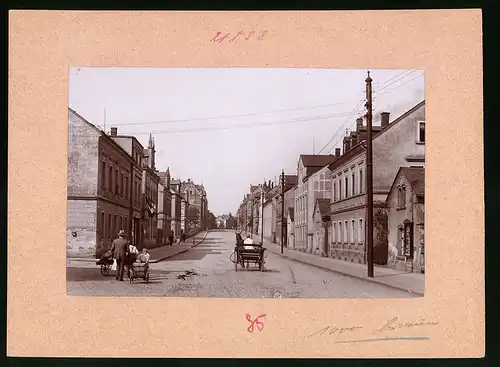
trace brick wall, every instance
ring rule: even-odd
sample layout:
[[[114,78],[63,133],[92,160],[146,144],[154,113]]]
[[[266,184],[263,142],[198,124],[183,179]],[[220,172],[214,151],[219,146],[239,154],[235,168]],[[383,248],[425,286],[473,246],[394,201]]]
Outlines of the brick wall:
[[[68,200],[67,225],[67,258],[95,258],[97,245],[96,242],[96,224],[97,202],[94,200]]]

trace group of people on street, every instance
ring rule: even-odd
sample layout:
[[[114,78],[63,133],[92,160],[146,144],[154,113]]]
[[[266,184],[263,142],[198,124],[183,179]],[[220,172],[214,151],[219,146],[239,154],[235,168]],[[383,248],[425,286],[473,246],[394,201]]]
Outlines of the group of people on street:
[[[111,249],[111,258],[115,260],[117,264],[116,275],[116,280],[123,281],[124,270],[127,265],[128,269],[133,266],[134,262],[149,263],[150,254],[148,253],[146,248],[143,248],[140,254],[136,246],[126,239],[126,233],[123,229],[118,232],[118,238],[114,240]]]
[[[175,237],[175,231],[172,230],[169,235],[169,244],[171,247],[174,243],[179,244],[182,242],[185,242],[186,236],[184,232],[185,231],[181,229],[180,236]]]
[[[140,253],[136,246],[126,239],[126,233],[123,229],[118,232],[118,238],[113,241],[109,254],[110,258],[116,261],[117,270],[116,273],[116,280],[123,281],[124,272],[126,266],[129,272],[135,261],[136,262],[145,263],[149,263],[150,255],[144,247]],[[175,238],[177,245],[181,242],[185,242],[186,237],[184,232],[182,229],[180,236],[175,237],[174,231],[171,232],[169,236],[169,243],[171,247]]]

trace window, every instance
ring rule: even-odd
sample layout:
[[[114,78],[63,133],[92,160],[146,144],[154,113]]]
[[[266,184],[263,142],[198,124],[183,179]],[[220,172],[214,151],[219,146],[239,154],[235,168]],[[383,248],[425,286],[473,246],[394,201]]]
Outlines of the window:
[[[119,221],[119,225],[118,229],[121,230],[123,228],[122,225],[122,219],[123,221],[122,216],[120,216]]]
[[[359,173],[360,177],[359,184],[359,192],[360,194],[363,193],[363,170],[364,169],[360,168],[360,172]]]
[[[319,187],[319,183],[320,182],[316,181],[314,183],[314,190],[317,191],[318,191]]]
[[[111,165],[109,168],[109,175],[108,180],[109,178],[108,186],[108,190],[112,192],[113,188],[113,183],[112,179],[113,173],[113,169]]]
[[[343,236],[344,238],[343,233],[342,222],[340,222],[338,223],[339,227],[338,238],[338,242],[341,243],[343,242]]]
[[[121,175],[121,179],[120,192],[121,196],[124,196],[124,175],[122,171]]]
[[[127,175],[125,178],[125,198],[128,198],[129,197],[128,188],[128,181],[129,179]]]
[[[101,186],[104,190],[105,189],[106,181],[106,164],[103,160],[102,165],[102,171]]]
[[[364,241],[364,234],[363,223],[363,219],[359,219],[359,232],[358,241],[359,243],[363,243]]]
[[[333,183],[333,189],[334,201],[337,201],[337,186],[335,180]]]
[[[119,173],[118,169],[116,169],[115,174],[115,194],[119,194],[119,180],[118,182],[119,177]]]
[[[332,223],[332,231],[331,242],[334,243],[336,242],[336,223],[334,223],[336,222]]]
[[[128,218],[126,215],[124,218],[124,221],[123,226],[127,228],[127,229],[123,228],[126,230],[128,229]]]
[[[108,214],[108,221],[107,230],[108,238],[111,238],[112,236],[111,219],[111,214]]]
[[[325,183],[325,189],[326,191],[330,191],[331,187],[331,180],[326,180]]]
[[[342,198],[342,181],[343,180],[339,179],[339,200],[343,199]]]
[[[425,122],[423,121],[418,121],[417,140],[418,143],[425,143]]]
[[[324,191],[325,189],[325,183],[323,179],[321,182],[320,180],[320,191]]]
[[[113,226],[113,235],[114,237],[117,233],[118,231],[117,223],[118,225],[117,220],[117,216],[115,213],[114,217]]]
[[[400,209],[404,209],[406,205],[406,191],[405,186],[402,186],[398,188],[398,194],[397,207]]]
[[[352,220],[351,221],[351,242],[356,243],[356,238],[355,227],[355,223],[354,219]]]
[[[101,214],[100,227],[101,225],[101,237],[102,239],[106,238],[105,218],[105,214],[103,211]]]
[[[347,199],[348,195],[348,178],[346,175],[345,180],[345,196]]]
[[[344,243],[348,243],[349,242],[348,231],[348,221],[345,221],[344,224]]]
[[[352,181],[352,190],[351,194],[354,195],[355,195],[355,174],[353,170],[351,179]]]

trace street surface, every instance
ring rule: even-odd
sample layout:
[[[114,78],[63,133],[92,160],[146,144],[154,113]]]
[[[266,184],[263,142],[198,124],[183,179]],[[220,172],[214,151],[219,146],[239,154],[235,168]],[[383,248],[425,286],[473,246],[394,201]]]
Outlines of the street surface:
[[[235,273],[234,263],[229,258],[234,249],[235,235],[233,231],[228,231],[210,232],[202,243],[188,251],[150,265],[150,280],[147,285],[141,278],[130,285],[126,277],[124,282],[115,281],[113,270],[107,277],[101,275],[99,266],[92,262],[73,261],[67,264],[67,293],[71,296],[152,296],[246,298],[270,298],[274,297],[289,298],[401,298],[413,297],[407,292],[391,288],[378,284],[342,275],[284,258],[279,255],[268,252],[265,265],[266,271],[260,272],[255,264],[251,264],[249,269],[239,267]]]

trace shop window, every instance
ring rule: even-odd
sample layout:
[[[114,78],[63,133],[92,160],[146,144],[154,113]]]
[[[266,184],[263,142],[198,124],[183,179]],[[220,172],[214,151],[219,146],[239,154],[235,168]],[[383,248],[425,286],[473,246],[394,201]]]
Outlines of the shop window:
[[[417,143],[425,143],[425,121],[418,121],[417,124]]]

